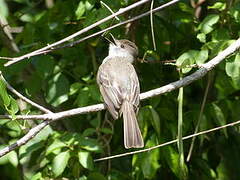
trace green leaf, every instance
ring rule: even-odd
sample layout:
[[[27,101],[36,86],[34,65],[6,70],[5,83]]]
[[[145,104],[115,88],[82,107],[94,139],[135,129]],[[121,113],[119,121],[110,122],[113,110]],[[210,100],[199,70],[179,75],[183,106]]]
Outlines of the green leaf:
[[[163,155],[168,165],[172,171],[178,178],[182,177],[179,165],[179,155],[172,147],[168,146],[169,147],[164,148],[164,155]],[[184,168],[185,170],[185,174],[189,173],[188,172],[187,166],[185,164]]]
[[[56,107],[63,103],[64,102],[68,100],[69,85],[69,81],[68,80],[63,74],[59,73],[57,73],[48,83],[49,86],[46,97],[46,101],[52,105]]]
[[[206,49],[199,51],[197,55],[196,56],[196,64],[199,65],[203,64],[208,58],[208,50]]]
[[[196,58],[198,54],[198,51],[194,50],[190,50],[184,53],[178,58],[176,63],[177,67],[181,68],[182,69],[182,73],[189,73],[187,72],[191,71],[192,67],[188,67],[192,65],[196,62]]]
[[[96,129],[92,128],[88,128],[84,130],[82,134],[84,137],[89,136],[90,136],[96,133]]]
[[[52,131],[51,127],[48,126],[43,129],[32,139],[26,144],[20,147],[19,151],[19,155],[20,163],[23,164],[27,163],[29,161],[29,157],[30,159],[32,153],[40,149],[41,148],[45,147],[45,142],[47,138],[51,135]]]
[[[13,118],[18,111],[19,111],[19,107],[18,106],[17,101],[10,96],[11,102],[10,109],[8,111]]]
[[[210,14],[212,15],[208,15],[199,26],[199,28],[202,33],[207,34],[214,30],[213,25],[214,25],[219,21],[220,17],[219,15],[215,14]]]
[[[8,154],[5,155],[1,157],[0,158],[0,165],[4,165],[8,163],[9,163]],[[7,146],[8,145],[0,145],[0,150],[1,150]]]
[[[8,107],[10,104],[11,100],[7,92],[5,83],[1,80],[0,81],[0,93],[1,91],[0,96],[3,102],[4,106]]]
[[[6,0],[0,0],[0,18],[3,17],[7,17],[8,15],[8,7],[6,2],[4,1]]]
[[[68,161],[70,157],[70,152],[68,151],[64,151],[66,152],[62,152],[57,155],[53,160],[52,169],[54,176],[57,177],[62,174],[66,167],[68,163]]]
[[[199,33],[197,36],[197,40],[198,38],[200,42],[205,43],[206,43],[206,34],[202,33]]]
[[[11,151],[8,155],[9,162],[15,167],[19,166],[18,165],[18,156],[16,152],[15,151]]]
[[[197,165],[197,169],[198,171],[200,170],[202,172],[199,178],[202,179],[212,179],[210,178],[216,179],[216,174],[214,170],[210,167],[207,161],[199,158],[198,157],[196,161]]]
[[[229,41],[227,40],[231,39],[231,37],[229,33],[229,30],[226,28],[219,28],[215,30],[214,30],[212,34],[212,41],[221,41],[225,40],[223,41]]]
[[[92,98],[94,100],[98,102],[102,99],[99,97],[101,97],[99,89],[97,85],[95,84],[93,85],[87,86],[89,87],[89,91]]]
[[[225,70],[227,75],[231,77],[232,78],[239,78],[240,76],[240,55],[238,52],[234,58],[234,56],[229,59],[226,63]]]
[[[18,122],[14,121],[11,121],[7,123],[6,126],[11,130],[7,132],[9,133],[8,134],[13,137],[17,137],[20,136],[22,131],[20,127]]]
[[[85,3],[82,1],[80,1],[78,5],[77,10],[76,9],[75,14],[77,18],[77,20],[79,20],[85,12]]]
[[[205,44],[205,47],[209,48],[211,51],[211,56],[208,58],[211,58],[215,56],[220,52],[229,46],[236,41],[234,40],[222,40],[220,41],[212,41]]]
[[[102,174],[95,172],[94,173],[90,173],[87,179],[88,180],[107,180]]]
[[[89,88],[87,87],[84,88],[79,90],[79,92],[76,100],[75,102],[75,104],[76,102],[79,107],[86,106],[88,104],[89,100]]]
[[[51,145],[47,147],[46,151],[46,155],[50,154],[52,152],[57,149],[60,149],[64,147],[67,147],[67,145],[59,140],[60,139],[55,139]]]
[[[44,180],[43,176],[42,178],[42,174],[43,173],[39,172],[37,173],[31,177],[31,180]]]
[[[102,128],[99,130],[105,134],[113,134],[113,131],[109,128]]]
[[[217,124],[218,125],[222,126],[226,124],[226,120],[223,113],[221,109],[217,104],[213,103],[212,102],[212,106],[214,111],[213,110],[214,114],[215,119],[214,117],[214,119]],[[224,128],[223,131],[225,136],[228,137],[226,128]]]
[[[44,147],[45,143],[44,145],[44,141],[38,141],[40,142],[30,143],[32,144],[27,144],[23,146],[22,145],[19,151],[19,156],[20,164],[22,164],[22,165],[26,163],[29,159],[31,156],[31,154],[39,149]]]
[[[155,149],[155,150],[147,152],[145,152],[140,155],[141,167],[145,179],[151,179],[156,176],[156,174],[159,168],[160,168],[159,159],[160,158],[159,153],[159,149]],[[155,145],[156,145],[157,140],[156,136],[153,135],[147,142],[146,145],[146,147],[151,147]]]
[[[152,106],[149,106],[149,108],[151,112],[152,117],[151,120],[153,121],[151,121],[153,128],[154,128],[158,135],[159,138],[160,136],[160,118],[158,114]]]
[[[96,152],[101,152],[102,150],[97,141],[94,139],[87,138],[83,137],[78,137],[80,138],[76,139],[78,142],[80,147],[86,150]]]
[[[72,95],[78,92],[78,91],[82,86],[82,84],[78,82],[71,84],[70,89],[69,95],[71,96]]]
[[[36,65],[36,69],[38,73],[41,78],[46,79],[52,75],[54,68],[54,60],[52,56],[47,55],[45,56],[41,56],[41,58],[38,58],[37,61]]]
[[[226,9],[226,3],[221,2],[217,2],[211,6],[208,6],[208,9],[216,9],[220,11],[222,11]]]
[[[81,150],[78,152],[78,158],[81,165],[85,168],[91,170],[93,170],[93,161],[92,157],[89,152]]]
[[[234,19],[236,23],[240,23],[240,7],[239,3],[235,6],[231,7],[231,9],[229,11],[230,16]]]

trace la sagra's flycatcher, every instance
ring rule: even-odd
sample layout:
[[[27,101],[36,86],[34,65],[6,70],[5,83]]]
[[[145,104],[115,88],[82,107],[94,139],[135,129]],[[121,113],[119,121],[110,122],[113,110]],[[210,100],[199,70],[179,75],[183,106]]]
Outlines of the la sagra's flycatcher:
[[[99,68],[97,76],[97,82],[98,84],[105,103],[108,110],[111,114],[114,119],[117,119],[121,116],[123,116],[124,126],[124,142],[125,148],[140,148],[144,146],[142,135],[137,122],[136,113],[138,112],[139,100],[140,89],[138,77],[134,68],[132,64],[136,58],[138,54],[138,49],[136,45],[132,42],[128,40],[117,40],[112,37],[114,39],[110,43],[108,56],[105,58]]]

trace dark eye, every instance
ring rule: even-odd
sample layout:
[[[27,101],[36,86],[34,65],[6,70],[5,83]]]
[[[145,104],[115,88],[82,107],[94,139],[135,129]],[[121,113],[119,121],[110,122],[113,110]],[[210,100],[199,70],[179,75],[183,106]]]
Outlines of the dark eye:
[[[124,48],[124,45],[122,43],[120,47],[123,48]]]

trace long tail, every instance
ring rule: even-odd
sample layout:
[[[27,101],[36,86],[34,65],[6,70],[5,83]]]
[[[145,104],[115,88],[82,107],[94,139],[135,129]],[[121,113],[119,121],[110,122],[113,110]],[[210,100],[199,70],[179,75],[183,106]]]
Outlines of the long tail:
[[[121,108],[121,113],[123,114],[124,128],[124,144],[125,148],[141,148],[145,145],[144,144],[140,129],[139,128],[136,116],[136,113],[134,112],[134,108],[132,104],[131,105],[128,101],[124,101]]]

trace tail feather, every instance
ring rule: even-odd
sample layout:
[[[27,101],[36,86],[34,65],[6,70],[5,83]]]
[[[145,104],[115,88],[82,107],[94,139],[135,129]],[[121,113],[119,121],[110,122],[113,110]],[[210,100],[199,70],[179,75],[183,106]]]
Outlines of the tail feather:
[[[126,101],[124,101],[121,108],[121,113],[123,114],[124,130],[124,144],[125,148],[141,148],[145,145],[144,144],[140,129],[139,128],[136,116],[133,105]]]

